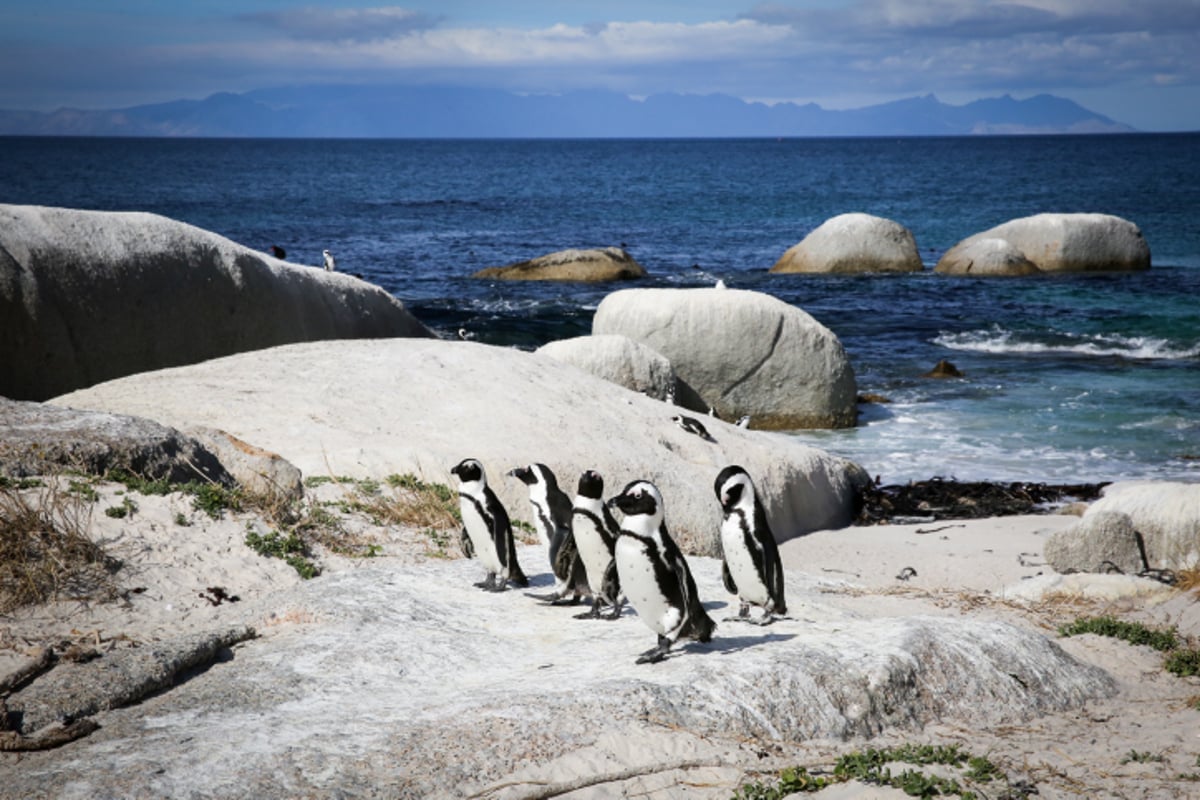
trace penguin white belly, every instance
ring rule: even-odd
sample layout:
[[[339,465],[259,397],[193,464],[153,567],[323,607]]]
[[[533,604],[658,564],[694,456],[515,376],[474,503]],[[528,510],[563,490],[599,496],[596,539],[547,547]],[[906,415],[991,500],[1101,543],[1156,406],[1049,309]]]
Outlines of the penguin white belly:
[[[612,557],[607,548],[602,537],[593,520],[583,515],[577,515],[573,520],[572,528],[578,550],[586,571],[589,587],[594,594],[601,593],[605,572]]]
[[[460,507],[465,528],[474,548],[475,554],[485,569],[492,573],[507,574],[500,562],[495,543],[491,535],[487,520],[478,511],[474,502],[463,502]]]
[[[628,536],[621,536],[616,543],[615,556],[621,588],[626,598],[646,625],[659,635],[666,635],[680,627],[682,620],[681,610],[670,605],[657,581],[652,560],[642,543]]]
[[[736,517],[732,520],[722,524],[721,537],[724,558],[738,591],[740,598],[755,605],[763,606],[769,601],[769,593],[764,581],[759,575],[752,557],[745,544],[744,535]]]

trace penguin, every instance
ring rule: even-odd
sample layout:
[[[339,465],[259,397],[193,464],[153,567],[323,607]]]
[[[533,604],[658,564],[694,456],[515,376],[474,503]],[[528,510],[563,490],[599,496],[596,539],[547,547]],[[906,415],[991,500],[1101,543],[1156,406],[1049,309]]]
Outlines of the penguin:
[[[539,538],[549,549],[549,559],[556,583],[553,594],[539,598],[557,605],[578,603],[582,595],[589,593],[586,575],[572,531],[572,503],[570,497],[560,489],[554,474],[545,464],[537,463],[509,470],[508,475],[519,479],[528,486],[530,504]]]
[[[271,245],[271,251],[273,256],[278,259],[282,260],[286,260],[286,251],[281,247],[277,245]]]
[[[488,485],[482,464],[476,459],[465,459],[450,470],[459,481],[460,510],[464,525],[461,540],[466,557],[478,557],[487,571],[487,579],[473,585],[488,591],[499,592],[504,591],[508,582],[520,587],[528,587],[528,581],[518,562],[509,516],[503,506]]]
[[[746,470],[733,464],[722,469],[714,481],[714,490],[722,508],[723,518],[720,528],[720,538],[723,554],[722,577],[726,589],[740,599],[739,615],[729,619],[765,625],[787,612],[784,591],[784,577],[778,548],[753,482]],[[756,620],[749,615],[750,604],[762,608],[763,616]]]
[[[751,421],[751,415],[747,414],[738,418],[735,424],[737,428],[748,428]]]
[[[645,624],[658,635],[658,645],[642,654],[635,663],[655,663],[665,659],[670,648],[680,637],[693,638],[701,642],[709,642],[716,626],[701,604],[693,577],[684,557],[665,526],[663,499],[657,487],[644,479],[629,483],[622,492],[608,501],[608,506],[620,509],[624,515],[615,549],[615,558],[619,580],[625,595]]]
[[[584,566],[592,602],[592,610],[575,616],[580,619],[601,619],[600,608],[607,603],[613,609],[604,619],[613,620],[620,617],[624,600],[620,593],[620,586],[614,559],[615,545],[619,529],[608,507],[602,500],[604,482],[599,473],[590,469],[581,474],[578,483],[577,493],[573,500],[572,527],[575,542]]]
[[[325,270],[331,272],[336,271],[336,262],[331,252],[326,248],[323,253],[324,266]]]
[[[701,437],[701,438],[711,442],[715,440],[708,432],[704,425],[698,420],[692,417],[684,415],[675,415],[671,419],[683,430]]]

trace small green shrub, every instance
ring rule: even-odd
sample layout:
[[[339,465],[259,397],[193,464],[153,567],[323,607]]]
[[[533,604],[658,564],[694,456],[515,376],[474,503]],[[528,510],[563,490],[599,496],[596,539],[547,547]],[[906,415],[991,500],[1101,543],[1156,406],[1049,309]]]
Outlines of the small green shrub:
[[[1137,763],[1162,763],[1165,759],[1164,755],[1145,751],[1132,750],[1121,760],[1120,764]]]
[[[843,755],[836,763],[831,777],[814,776],[801,766],[782,771],[776,785],[769,785],[758,782],[745,784],[733,794],[734,800],[777,800],[797,792],[817,792],[833,784],[853,780],[872,785],[888,786],[902,790],[909,796],[920,797],[958,796],[964,800],[975,800],[976,794],[963,788],[958,781],[910,769],[894,775],[887,765],[897,763],[921,765],[935,764],[965,769],[964,779],[979,783],[1008,779],[989,759],[970,755],[955,745],[904,745],[893,748],[872,748]]]
[[[294,568],[301,577],[306,580],[321,574],[319,568],[308,558],[309,550],[303,539],[293,532],[285,536],[277,531],[271,531],[264,535],[250,529],[245,536],[245,544],[259,554],[268,557],[280,558]]]
[[[1081,618],[1070,624],[1061,626],[1059,630],[1060,635],[1069,636],[1087,633],[1120,639],[1134,645],[1145,645],[1161,652],[1169,651],[1178,646],[1178,638],[1175,629],[1156,630],[1140,623],[1122,621],[1110,616]]]
[[[139,509],[137,505],[130,497],[123,497],[121,505],[105,508],[106,517],[121,519],[131,516]]]
[[[1200,649],[1187,649],[1181,648],[1168,653],[1164,661],[1164,668],[1169,672],[1182,677],[1186,677],[1200,675]]]

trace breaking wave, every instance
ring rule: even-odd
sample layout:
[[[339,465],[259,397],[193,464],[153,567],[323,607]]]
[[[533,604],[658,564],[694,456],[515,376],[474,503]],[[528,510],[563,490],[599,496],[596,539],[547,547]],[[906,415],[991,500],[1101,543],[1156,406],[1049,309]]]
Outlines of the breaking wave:
[[[1088,357],[1112,357],[1136,360],[1182,360],[1200,358],[1200,342],[1187,347],[1161,338],[1145,336],[1125,336],[1118,334],[1082,334],[1058,332],[1030,333],[1018,333],[993,325],[990,329],[953,333],[944,333],[933,339],[934,343],[950,349],[995,354],[1041,355],[1072,355]]]

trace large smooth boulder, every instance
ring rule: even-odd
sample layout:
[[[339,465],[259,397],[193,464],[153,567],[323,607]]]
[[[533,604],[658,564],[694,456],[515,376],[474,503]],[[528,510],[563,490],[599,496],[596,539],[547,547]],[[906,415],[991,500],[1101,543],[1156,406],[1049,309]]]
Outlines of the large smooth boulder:
[[[596,376],[659,400],[670,401],[689,409],[707,411],[698,394],[689,386],[678,378],[668,359],[648,346],[619,335],[592,335],[551,342],[537,349],[538,353],[582,369]]]
[[[634,279],[647,276],[646,270],[624,250],[615,246],[598,249],[570,249],[549,254],[530,260],[502,267],[490,267],[477,271],[471,277],[506,280],[539,280],[554,281],[599,282]]]
[[[937,273],[977,277],[1037,275],[1041,272],[1034,263],[1025,257],[1024,253],[1009,241],[999,238],[984,237],[959,244],[943,255],[934,268]]]
[[[771,273],[826,273],[845,274],[879,272],[915,272],[923,269],[913,234],[907,228],[892,220],[861,213],[848,213],[831,218],[810,233],[800,242],[787,250],[771,269]]]
[[[1149,247],[1137,225],[1114,215],[1091,213],[1044,213],[1009,221],[963,240],[947,251],[935,269],[943,272],[950,271],[950,265],[969,259],[969,249],[982,239],[1000,239],[1006,241],[1043,272],[1089,272],[1141,270],[1150,268],[1151,259]]]
[[[1115,513],[1125,514],[1143,538],[1149,567],[1159,569],[1185,569],[1200,566],[1200,483],[1166,482],[1121,482],[1106,487],[1103,496],[1088,507],[1080,521],[1080,526],[1085,527],[1097,516]]]
[[[481,576],[477,562],[435,560],[412,566],[372,563],[310,581],[257,602],[229,605],[224,623],[252,622],[262,634],[169,691],[99,717],[101,729],[61,750],[3,760],[0,773],[9,797],[43,797],[549,797],[555,782],[645,765],[642,776],[684,759],[763,770],[762,750],[778,743],[913,736],[938,723],[962,732],[1024,725],[1048,713],[1076,709],[1117,692],[1118,684],[1104,670],[1077,660],[1045,634],[994,620],[901,615],[890,609],[873,617],[845,610],[820,579],[789,571],[786,578],[793,615],[763,629],[720,622],[710,644],[679,643],[663,663],[638,666],[636,656],[654,644],[654,634],[631,613],[612,623],[574,620],[571,611],[534,602],[522,592],[483,593],[469,585]],[[721,585],[719,561],[690,558],[699,595],[718,620],[737,608]],[[68,665],[88,687],[97,682],[82,675],[123,668],[107,655],[88,664]],[[12,708],[27,707],[37,692],[37,683],[10,698]],[[578,796],[618,796],[614,778]],[[525,546],[517,557],[530,565],[545,549]],[[547,587],[548,567],[530,571]],[[621,746],[606,758],[604,744],[615,741]]]
[[[370,337],[433,336],[397,299],[380,288],[348,275],[294,265],[242,246],[213,233],[157,215],[127,212],[101,212],[30,206],[0,205],[0,395],[35,401],[114,377],[297,341]]]
[[[846,353],[836,336],[804,311],[763,293],[716,288],[712,289],[630,289],[609,294],[600,304],[593,318],[593,335],[619,334],[641,342],[667,357],[678,375],[726,420],[750,414],[754,428],[785,429],[854,427],[856,420],[856,381]]]
[[[476,343],[415,339],[390,339],[305,343],[239,354],[198,364],[126,377],[53,399],[55,405],[135,414],[178,427],[209,426],[282,456],[308,476],[333,475],[380,478],[409,472],[428,482],[454,485],[449,469],[467,456],[482,460],[494,490],[515,518],[528,519],[528,487],[505,473],[529,462],[546,462],[572,494],[582,471],[599,469],[611,496],[634,478],[654,481],[665,495],[667,525],[686,549],[715,554],[721,516],[712,483],[723,466],[741,463],[757,481],[777,538],[848,524],[857,487],[868,478],[858,466],[781,434],[745,430],[716,420],[707,423],[715,443],[683,431],[670,420],[678,409],[544,356]]]

